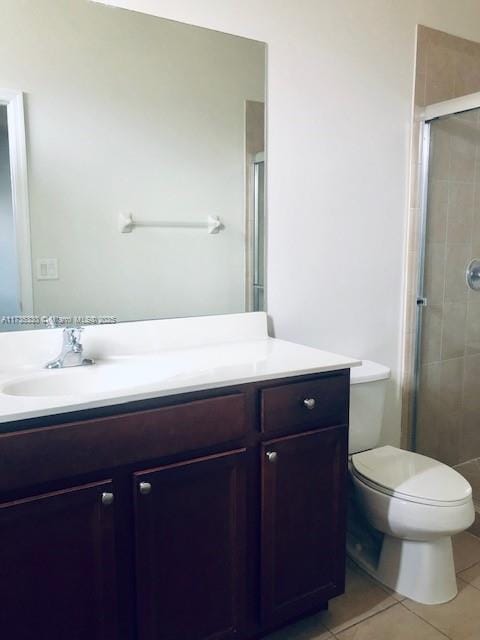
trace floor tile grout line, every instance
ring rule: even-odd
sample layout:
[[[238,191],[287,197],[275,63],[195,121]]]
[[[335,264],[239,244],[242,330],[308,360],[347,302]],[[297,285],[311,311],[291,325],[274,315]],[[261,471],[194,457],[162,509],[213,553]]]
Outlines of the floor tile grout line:
[[[480,565],[480,561],[476,561],[472,564],[467,566],[456,572],[456,577],[458,578],[460,573],[461,573],[470,569],[477,565]],[[466,581],[461,578],[459,579],[463,580],[464,582]]]
[[[336,632],[335,632],[327,626],[324,621],[323,624],[331,634],[335,637],[339,634],[360,624],[367,620],[372,618],[395,606],[399,602],[395,601],[393,603],[389,604],[382,609],[366,616],[359,620],[350,624],[347,623],[346,625]]]
[[[459,575],[460,571],[456,576],[457,580],[458,580],[464,583],[465,585],[470,586],[479,591],[480,591],[480,585],[478,586],[470,582],[469,582]],[[468,569],[478,565],[480,566],[480,562],[476,563],[470,567],[461,571],[467,571]]]
[[[478,591],[480,591],[480,586],[477,586],[471,583],[467,583],[469,582],[465,583],[467,584]]]
[[[424,622],[437,631],[443,636],[449,640],[453,640],[452,638],[443,631],[437,627],[428,620],[416,612],[410,609],[402,602],[399,603],[408,611]]]

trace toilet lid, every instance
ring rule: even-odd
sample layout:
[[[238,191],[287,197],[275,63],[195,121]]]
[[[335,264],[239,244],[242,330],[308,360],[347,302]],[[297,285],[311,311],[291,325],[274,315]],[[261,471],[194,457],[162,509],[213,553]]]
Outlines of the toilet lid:
[[[352,464],[355,471],[367,480],[392,495],[419,502],[424,500],[428,502],[448,503],[463,501],[469,498],[472,493],[471,487],[467,480],[452,468],[440,462],[417,453],[406,451],[390,446],[385,446],[352,455]]]

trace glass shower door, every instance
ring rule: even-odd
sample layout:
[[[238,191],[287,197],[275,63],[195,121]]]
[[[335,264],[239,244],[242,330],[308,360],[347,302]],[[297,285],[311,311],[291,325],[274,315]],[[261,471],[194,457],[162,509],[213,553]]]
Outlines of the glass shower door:
[[[430,133],[427,198],[423,245],[423,282],[419,295],[419,305],[418,322],[417,367],[417,389],[415,407],[415,447],[417,451],[440,460],[450,465],[456,465],[472,460],[480,476],[480,352],[480,291],[474,291],[467,286],[466,272],[471,260],[480,257],[480,109],[436,119],[429,123]]]

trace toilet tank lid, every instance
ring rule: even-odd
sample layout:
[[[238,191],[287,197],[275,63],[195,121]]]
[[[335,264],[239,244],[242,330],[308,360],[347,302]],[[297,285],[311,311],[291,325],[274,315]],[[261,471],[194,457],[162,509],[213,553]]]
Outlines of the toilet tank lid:
[[[367,360],[362,360],[362,365],[351,368],[351,376],[350,380],[351,384],[357,384],[381,380],[390,378],[390,374],[391,372],[389,368],[385,366],[375,362]]]

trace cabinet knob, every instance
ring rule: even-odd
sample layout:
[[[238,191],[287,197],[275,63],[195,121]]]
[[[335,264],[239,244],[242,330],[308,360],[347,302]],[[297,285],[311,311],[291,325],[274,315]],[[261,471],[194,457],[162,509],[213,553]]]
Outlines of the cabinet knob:
[[[277,457],[277,452],[271,451],[266,452],[266,454],[267,460],[271,463],[273,463],[276,461]]]
[[[314,398],[305,398],[303,402],[304,406],[309,410],[313,410],[315,407],[316,402]]]
[[[102,495],[102,504],[108,506],[114,503],[114,494],[109,492],[103,492]]]
[[[151,492],[151,488],[152,488],[151,484],[147,482],[140,482],[139,485],[139,490],[141,495],[147,495]]]

